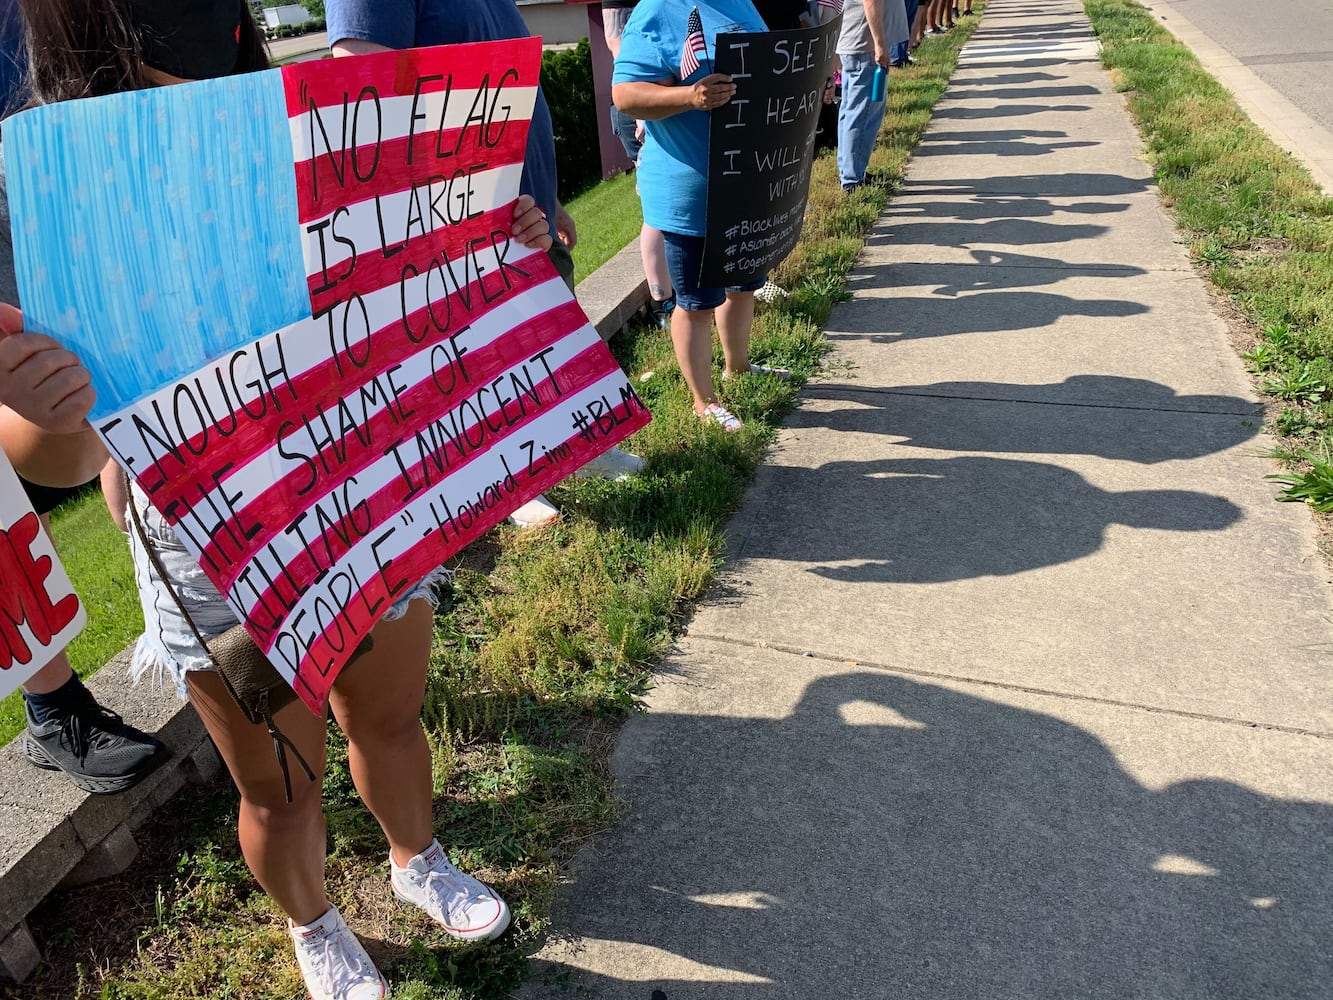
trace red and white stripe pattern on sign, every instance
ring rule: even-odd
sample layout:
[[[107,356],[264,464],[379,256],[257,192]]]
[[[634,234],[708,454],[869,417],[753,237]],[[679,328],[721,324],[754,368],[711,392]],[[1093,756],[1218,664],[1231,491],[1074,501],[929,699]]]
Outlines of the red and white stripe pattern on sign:
[[[313,711],[321,711],[335,677],[360,639],[397,599],[457,551],[528,501],[649,421],[648,413],[545,255],[509,241],[535,93],[541,42],[533,39],[296,64],[284,70],[300,218],[313,314],[132,405],[106,440],[123,458],[133,452],[135,477],[275,664]]]
[[[701,64],[701,59],[707,59],[706,41],[703,32],[701,19],[698,7],[692,9],[687,22],[686,35],[683,45],[679,69],[679,78],[682,82],[699,69]]]

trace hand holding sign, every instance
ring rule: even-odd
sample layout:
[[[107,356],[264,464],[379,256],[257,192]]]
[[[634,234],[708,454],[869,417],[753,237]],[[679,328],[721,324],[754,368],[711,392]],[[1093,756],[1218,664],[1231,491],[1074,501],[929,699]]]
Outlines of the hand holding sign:
[[[516,242],[532,249],[548,250],[552,244],[548,220],[531,196],[526,194],[520,196],[515,206],[511,234]]]
[[[22,313],[11,305],[0,302],[0,402],[42,429],[57,434],[74,433],[87,427],[85,421],[95,399],[90,374],[75,355],[48,336],[25,332]]]
[[[689,90],[690,105],[697,110],[710,111],[727,103],[736,94],[736,86],[729,75],[722,73],[713,73],[697,81]]]

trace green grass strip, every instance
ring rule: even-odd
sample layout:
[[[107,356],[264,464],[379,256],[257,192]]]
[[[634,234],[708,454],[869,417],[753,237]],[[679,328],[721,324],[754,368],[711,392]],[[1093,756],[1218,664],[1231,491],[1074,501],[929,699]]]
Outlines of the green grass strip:
[[[636,174],[628,173],[619,175],[596,185],[573,199],[565,206],[575,221],[578,237],[574,253],[576,285],[619,252],[632,240],[636,239],[642,225],[641,205],[635,188]]]
[[[1329,458],[1333,425],[1333,199],[1324,194],[1301,165],[1253,124],[1225,89],[1201,67],[1194,55],[1134,0],[1086,0],[1084,5],[1103,48],[1103,61],[1128,101],[1146,144],[1159,187],[1191,241],[1193,258],[1217,287],[1232,296],[1255,327],[1254,344],[1243,356],[1264,391],[1283,402],[1273,428],[1286,437],[1283,454]],[[1289,499],[1333,500],[1333,481],[1322,475],[1323,487],[1284,496]]]
[[[354,794],[341,739],[332,734],[325,799],[329,834],[328,882],[331,896],[368,944],[400,1000],[458,1000],[502,997],[520,982],[548,924],[558,873],[581,843],[616,816],[607,758],[619,724],[634,711],[689,607],[704,592],[723,556],[723,530],[798,390],[769,377],[747,376],[724,383],[724,400],[747,424],[732,435],[698,421],[665,333],[640,326],[612,345],[655,417],[627,446],[650,461],[646,474],[622,483],[575,479],[550,493],[564,514],[554,527],[532,533],[502,527],[468,548],[438,614],[425,717],[434,755],[437,830],[457,861],[501,889],[515,911],[514,929],[497,944],[459,948],[424,918],[389,898],[382,834]],[[182,795],[143,832],[145,856],[125,878],[54,896],[28,921],[47,951],[50,967],[23,988],[25,1000],[96,997],[144,1000],[209,997],[285,1000],[302,992],[281,917],[246,872],[234,842],[235,796],[219,785]],[[832,155],[816,160],[805,231],[799,246],[774,277],[792,294],[758,313],[753,340],[754,358],[792,368],[802,381],[818,371],[827,346],[822,331],[869,229],[897,182],[951,74],[972,21],[945,35],[932,37],[917,52],[917,66],[891,77],[886,121],[871,162],[871,183],[849,196],[841,192]]]

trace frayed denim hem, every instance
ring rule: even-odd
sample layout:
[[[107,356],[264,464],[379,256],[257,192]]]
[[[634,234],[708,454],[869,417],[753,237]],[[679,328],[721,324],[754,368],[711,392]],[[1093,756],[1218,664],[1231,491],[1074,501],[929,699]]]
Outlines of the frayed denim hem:
[[[404,617],[411,603],[418,600],[425,601],[429,604],[432,610],[438,608],[440,601],[438,587],[451,582],[454,574],[452,570],[441,567],[433,571],[417,584],[410,593],[396,601],[382,617],[381,621],[395,621]]]

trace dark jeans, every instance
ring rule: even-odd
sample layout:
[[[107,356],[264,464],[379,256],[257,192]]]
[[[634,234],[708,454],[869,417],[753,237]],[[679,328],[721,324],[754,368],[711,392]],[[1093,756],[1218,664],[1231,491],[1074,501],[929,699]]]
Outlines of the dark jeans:
[[[636,137],[637,122],[634,117],[623,112],[611,104],[609,112],[612,131],[620,140],[627,156],[633,164],[637,164],[642,145]]]
[[[895,63],[906,63],[910,50],[908,41],[903,41],[894,45],[891,51],[891,60]],[[907,21],[910,35],[915,19],[919,5],[919,0],[904,0],[906,9]]]

